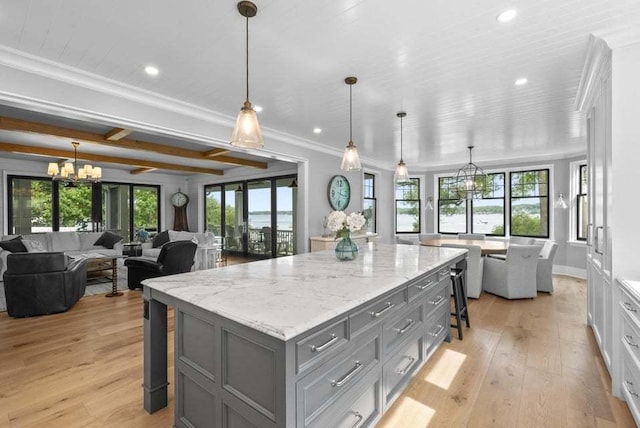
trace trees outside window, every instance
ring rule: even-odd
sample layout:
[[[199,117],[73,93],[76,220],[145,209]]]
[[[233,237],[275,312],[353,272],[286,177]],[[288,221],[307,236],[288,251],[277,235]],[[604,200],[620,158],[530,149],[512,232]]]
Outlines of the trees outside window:
[[[363,213],[367,222],[366,227],[368,233],[376,233],[376,214],[377,203],[375,195],[375,176],[372,174],[364,173],[363,192]]]
[[[472,218],[471,225],[472,225],[471,232],[489,235],[505,236],[505,173],[492,173],[487,175],[486,184],[480,197],[472,200],[472,210],[471,214]]]
[[[457,181],[455,176],[449,177],[439,177],[438,182],[438,233],[446,234],[450,233],[454,234],[467,232],[467,199],[459,199],[459,195]]]
[[[420,186],[418,178],[410,178],[409,182],[399,184],[395,183],[395,205],[396,233],[418,233],[420,229],[421,214],[419,197],[420,193]]]
[[[586,241],[587,237],[588,223],[588,201],[587,197],[588,193],[588,171],[586,163],[579,166],[578,190],[577,199],[577,240]]]
[[[510,204],[511,208],[510,217],[510,230],[512,236],[522,236],[542,238],[549,238],[549,203],[548,199],[549,189],[549,169],[536,170],[512,172],[510,174]]]

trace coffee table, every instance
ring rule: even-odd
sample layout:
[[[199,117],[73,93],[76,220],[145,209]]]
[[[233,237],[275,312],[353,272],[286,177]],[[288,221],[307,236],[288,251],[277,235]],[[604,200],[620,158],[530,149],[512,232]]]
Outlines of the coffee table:
[[[114,297],[123,295],[123,293],[118,291],[117,286],[117,260],[121,258],[127,257],[123,255],[110,256],[104,255],[92,255],[89,257],[85,257],[87,261],[87,277],[91,273],[98,273],[98,276],[106,277],[106,278],[111,279],[112,285],[112,291],[104,296],[108,297]]]

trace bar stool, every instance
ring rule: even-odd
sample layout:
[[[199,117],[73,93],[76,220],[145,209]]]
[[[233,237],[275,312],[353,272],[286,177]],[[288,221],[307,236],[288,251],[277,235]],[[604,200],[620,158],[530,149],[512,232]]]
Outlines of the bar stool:
[[[450,276],[452,283],[454,306],[455,312],[451,312],[451,316],[456,316],[456,324],[451,324],[451,327],[457,328],[459,339],[463,341],[462,320],[465,320],[467,328],[470,328],[470,323],[468,311],[468,304],[466,294],[466,288],[464,282],[464,273],[465,271],[464,266],[460,267],[452,268],[450,272]]]

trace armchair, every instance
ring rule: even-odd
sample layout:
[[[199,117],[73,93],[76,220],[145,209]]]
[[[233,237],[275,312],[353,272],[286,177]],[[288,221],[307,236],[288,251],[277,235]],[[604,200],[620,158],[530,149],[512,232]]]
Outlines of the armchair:
[[[194,259],[197,246],[193,241],[173,241],[163,245],[157,260],[153,260],[146,257],[132,257],[125,259],[124,263],[127,268],[128,280],[128,288],[131,290],[142,287],[141,281],[151,278],[181,273],[189,272],[194,263]]]
[[[8,314],[13,317],[26,317],[56,313],[66,311],[78,301],[85,293],[87,274],[86,259],[70,259],[62,252],[37,252],[35,253],[14,253],[7,256],[7,269],[3,276]]]
[[[522,245],[514,244],[509,246],[505,260],[487,257],[484,262],[483,285],[484,291],[509,299],[529,298],[533,298],[537,296],[536,274],[540,247],[536,245]]]
[[[558,245],[555,241],[548,240],[545,243],[540,253],[537,266],[537,290],[550,293],[554,291],[553,287],[552,274],[553,261],[558,247]]]

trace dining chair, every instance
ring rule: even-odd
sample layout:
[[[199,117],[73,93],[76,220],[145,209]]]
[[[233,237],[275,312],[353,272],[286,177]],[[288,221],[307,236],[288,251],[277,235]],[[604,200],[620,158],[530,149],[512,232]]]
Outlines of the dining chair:
[[[537,290],[549,293],[553,293],[554,290],[553,285],[552,274],[553,262],[558,246],[557,242],[550,240],[546,240],[539,255],[537,267]]]
[[[540,246],[536,245],[524,245],[514,244],[509,246],[505,260],[487,257],[484,261],[483,280],[483,287],[484,291],[509,299],[534,298],[537,296],[537,268],[540,251]]]
[[[462,234],[458,234],[458,239],[478,240],[485,240],[486,236],[483,234],[472,234],[474,233],[468,234],[464,234],[460,233]]]
[[[415,245],[419,244],[412,241],[412,240],[400,238],[401,237],[396,237],[396,240],[397,244],[408,245]]]
[[[468,250],[467,256],[466,279],[466,287],[467,297],[474,298],[479,298],[482,290],[483,270],[485,257],[481,257],[481,247],[476,245],[452,244],[445,243],[441,247],[462,248]]]
[[[510,244],[529,245],[534,245],[536,240],[535,239],[535,238],[524,237],[516,236],[511,236],[509,239]]]

